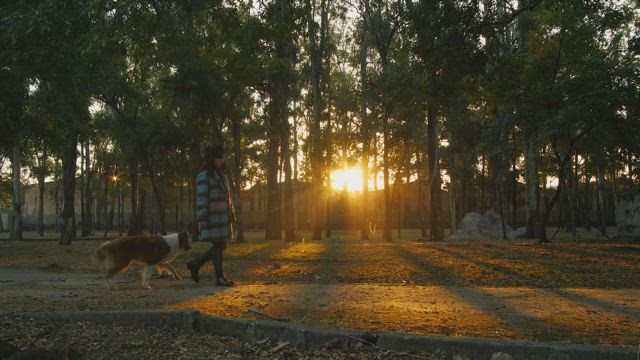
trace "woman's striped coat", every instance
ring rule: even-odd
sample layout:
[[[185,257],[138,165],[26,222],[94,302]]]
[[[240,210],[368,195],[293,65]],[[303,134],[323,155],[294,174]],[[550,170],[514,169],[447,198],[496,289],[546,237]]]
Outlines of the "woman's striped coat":
[[[208,171],[201,171],[197,176],[197,213],[199,222],[206,220],[208,225],[205,227],[200,226],[200,240],[218,243],[227,242],[230,237],[231,231],[230,227],[231,223],[232,205],[230,188],[228,179],[223,170],[216,169]]]

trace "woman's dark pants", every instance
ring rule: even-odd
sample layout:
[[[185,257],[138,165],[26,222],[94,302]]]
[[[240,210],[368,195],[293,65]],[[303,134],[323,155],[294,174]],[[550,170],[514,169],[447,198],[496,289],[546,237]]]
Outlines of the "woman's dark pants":
[[[220,278],[224,276],[222,269],[222,254],[226,247],[226,242],[220,243],[212,243],[212,247],[210,248],[193,261],[198,268],[205,264],[208,260],[212,260],[214,267],[216,278]]]

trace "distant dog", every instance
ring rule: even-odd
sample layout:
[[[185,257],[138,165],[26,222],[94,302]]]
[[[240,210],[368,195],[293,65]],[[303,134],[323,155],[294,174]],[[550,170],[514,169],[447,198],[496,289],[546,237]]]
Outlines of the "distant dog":
[[[186,251],[191,249],[188,233],[182,232],[164,236],[150,235],[127,236],[121,237],[104,243],[96,250],[94,255],[96,262],[103,265],[107,271],[106,282],[108,289],[115,288],[111,282],[112,277],[116,274],[127,269],[133,263],[140,263],[145,267],[142,276],[141,288],[152,289],[149,285],[149,280],[155,267],[159,272],[166,271],[176,279],[181,279],[171,263],[181,250]]]

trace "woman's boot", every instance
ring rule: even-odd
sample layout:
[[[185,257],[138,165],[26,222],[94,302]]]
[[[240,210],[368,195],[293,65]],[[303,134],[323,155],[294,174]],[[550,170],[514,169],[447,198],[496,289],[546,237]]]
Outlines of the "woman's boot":
[[[216,286],[226,287],[230,287],[233,286],[234,282],[228,279],[226,276],[222,275],[221,277],[217,277],[216,280]]]

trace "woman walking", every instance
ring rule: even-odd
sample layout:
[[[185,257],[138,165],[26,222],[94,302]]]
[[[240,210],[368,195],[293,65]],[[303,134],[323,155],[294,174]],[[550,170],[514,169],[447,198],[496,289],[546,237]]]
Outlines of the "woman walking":
[[[191,277],[197,284],[199,280],[199,270],[208,260],[212,260],[216,277],[216,286],[232,286],[233,282],[226,277],[222,270],[222,254],[231,235],[230,223],[235,220],[235,212],[231,196],[231,191],[228,178],[225,172],[224,159],[224,149],[220,146],[206,147],[205,154],[205,161],[201,171],[197,174],[197,213],[199,225],[199,236],[201,240],[212,242],[212,247],[194,260],[187,263],[187,267],[191,273]]]

